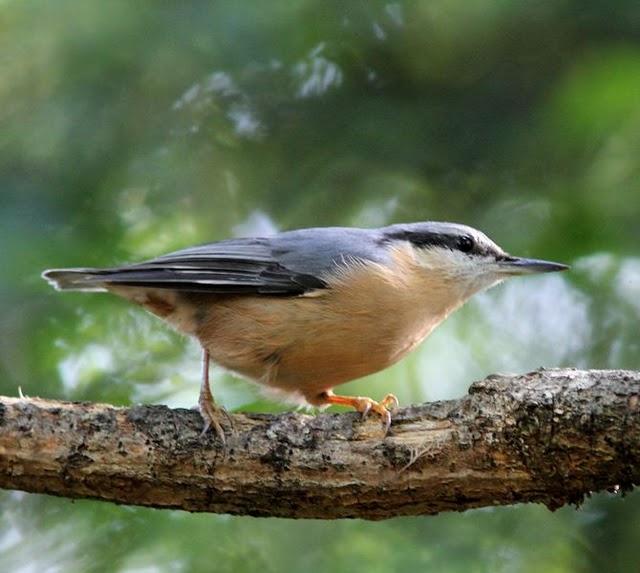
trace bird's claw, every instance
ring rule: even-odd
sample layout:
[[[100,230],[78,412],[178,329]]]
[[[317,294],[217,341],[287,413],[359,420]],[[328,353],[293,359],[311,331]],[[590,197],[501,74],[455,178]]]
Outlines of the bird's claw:
[[[217,437],[219,438],[223,446],[226,446],[226,436],[223,428],[218,419],[219,415],[222,414],[227,420],[227,421],[233,433],[234,431],[234,427],[232,418],[226,410],[216,405],[213,399],[200,399],[198,403],[200,413],[204,421],[204,426],[200,436],[201,437],[205,436],[212,427]]]
[[[397,397],[393,394],[389,393],[379,403],[386,408],[391,411],[395,411],[399,406],[399,401]]]
[[[354,404],[354,406],[361,414],[363,421],[369,414],[372,411],[380,415],[382,420],[385,437],[387,434],[391,425],[391,412],[399,407],[399,402],[396,396],[392,394],[388,394],[379,402],[378,402],[370,398],[364,397],[359,397]]]
[[[366,400],[364,403],[363,409],[361,411],[361,418],[363,421],[367,418],[369,413],[370,413],[372,406],[372,401]]]

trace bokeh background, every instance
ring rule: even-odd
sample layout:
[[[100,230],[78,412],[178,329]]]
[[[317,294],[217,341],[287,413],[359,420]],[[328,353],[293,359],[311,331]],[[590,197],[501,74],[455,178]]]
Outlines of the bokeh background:
[[[231,1],[1,0],[0,15],[0,392],[125,404],[144,402],[192,406],[198,392],[198,348],[142,311],[107,295],[55,293],[38,276],[47,267],[106,265],[136,261],[198,242],[313,225],[375,225],[427,219],[460,221],[481,228],[512,253],[572,263],[571,273],[515,280],[477,297],[447,321],[420,349],[392,369],[342,388],[378,397],[391,390],[405,403],[462,396],[471,381],[493,372],[523,372],[538,366],[640,369],[640,4],[635,0],[436,0],[409,2],[311,0]],[[640,495],[596,494],[580,508],[548,509],[533,505],[370,523],[361,521],[311,522],[190,514],[4,492],[0,496],[0,570],[10,572],[354,571],[549,572],[640,571]],[[229,409],[275,411],[283,407],[263,399],[253,387],[216,370],[216,395]]]

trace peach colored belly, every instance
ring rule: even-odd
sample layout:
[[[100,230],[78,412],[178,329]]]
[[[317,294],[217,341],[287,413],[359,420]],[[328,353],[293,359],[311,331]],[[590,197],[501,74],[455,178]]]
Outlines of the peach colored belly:
[[[412,250],[397,250],[394,265],[355,264],[331,277],[329,288],[298,297],[180,293],[169,290],[126,287],[109,288],[114,292],[140,304],[184,333],[196,336],[218,364],[267,386],[301,394],[312,403],[319,394],[347,381],[384,369],[404,356],[429,334],[463,299],[452,294],[451,284],[435,282],[414,266]]]
[[[432,321],[416,320],[414,308],[412,317],[401,317],[396,313],[380,314],[375,306],[368,310],[340,312],[342,307],[332,294],[327,296],[290,298],[264,297],[217,297],[215,302],[199,306],[208,310],[201,315],[195,334],[210,353],[213,360],[222,366],[263,384],[287,391],[300,393],[311,402],[319,394],[340,384],[383,369],[400,359],[423,339],[435,325]]]

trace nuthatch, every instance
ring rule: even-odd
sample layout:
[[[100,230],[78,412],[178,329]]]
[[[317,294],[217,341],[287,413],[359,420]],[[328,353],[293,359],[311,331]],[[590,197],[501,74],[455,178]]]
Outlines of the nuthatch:
[[[219,410],[212,397],[208,380],[209,360],[258,383],[316,406],[335,404],[350,406],[365,415],[371,410],[381,415],[387,431],[391,420],[389,409],[397,405],[397,399],[390,393],[378,403],[367,397],[334,395],[333,387],[391,366],[418,345],[434,328],[471,296],[511,276],[565,270],[567,265],[510,256],[480,231],[463,225],[439,221],[392,225],[377,229],[341,228],[313,228],[283,232],[270,237],[232,239],[188,248],[137,264],[103,269],[83,268],[47,270],[42,275],[60,290],[108,291],[133,301],[173,325],[178,331],[197,337],[203,349],[203,375],[198,406],[205,421],[205,431],[212,425],[223,442],[224,432],[216,417]]]

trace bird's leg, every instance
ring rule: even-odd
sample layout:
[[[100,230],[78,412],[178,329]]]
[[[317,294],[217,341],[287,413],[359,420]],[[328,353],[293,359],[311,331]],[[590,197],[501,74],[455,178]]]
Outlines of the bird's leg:
[[[348,406],[352,407],[362,414],[363,420],[372,411],[380,415],[384,424],[385,432],[385,436],[388,432],[391,424],[391,411],[397,408],[399,404],[397,397],[392,394],[388,394],[379,402],[368,397],[354,396],[344,396],[336,395],[331,391],[327,391],[321,394],[318,401],[324,404],[332,404]]]
[[[205,435],[212,426],[224,446],[226,442],[224,431],[217,419],[218,414],[223,413],[232,426],[232,422],[228,413],[216,404],[210,389],[209,376],[209,370],[210,358],[208,350],[203,348],[202,365],[202,377],[201,386],[198,403],[200,413],[204,420],[205,424],[201,435]]]

